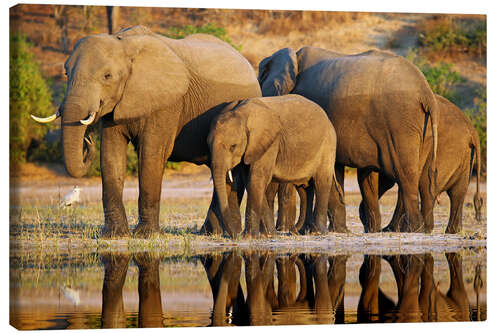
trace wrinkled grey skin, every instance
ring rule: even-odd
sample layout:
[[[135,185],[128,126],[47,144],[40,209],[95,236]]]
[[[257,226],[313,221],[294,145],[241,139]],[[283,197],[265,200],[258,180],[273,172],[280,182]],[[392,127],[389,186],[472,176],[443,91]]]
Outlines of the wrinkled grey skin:
[[[209,163],[209,153],[206,141],[210,122],[202,114],[224,102],[261,95],[254,71],[246,59],[230,46],[214,37],[206,35],[193,35],[181,40],[173,40],[154,33],[142,26],[137,26],[112,35],[91,35],[79,41],[65,65],[68,78],[67,89],[60,110],[62,117],[62,137],[65,166],[71,176],[80,177],[86,174],[92,158],[93,146],[83,140],[88,126],[80,124],[80,119],[87,119],[91,113],[97,113],[93,124],[102,119],[101,144],[101,164],[105,221],[102,237],[122,237],[130,235],[122,197],[126,165],[126,150],[128,142],[132,142],[138,154],[139,178],[139,223],[135,230],[136,236],[147,237],[159,230],[159,206],[164,165],[176,144],[176,158],[201,163]],[[221,230],[213,204],[206,221],[215,229]]]
[[[267,235],[275,233],[274,219],[268,207],[264,199],[266,188],[272,181],[310,187],[308,182],[312,181],[316,198],[314,210],[314,221],[312,232],[326,233],[327,206],[332,186],[336,188],[335,193],[339,201],[342,196],[334,177],[334,169],[336,140],[335,131],[322,109],[316,104],[299,95],[283,96],[251,99],[232,103],[218,116],[213,124],[207,141],[210,148],[212,159],[211,169],[224,225],[230,225],[232,217],[229,213],[227,197],[225,190],[225,183],[229,171],[242,162],[248,166],[246,221],[244,235],[250,237],[258,237],[261,231]]]
[[[462,211],[470,180],[473,164],[475,159],[477,174],[481,173],[480,145],[478,135],[468,118],[459,108],[442,96],[436,95],[440,110],[440,117],[438,131],[439,138],[436,161],[438,171],[436,196],[430,197],[426,189],[428,185],[428,179],[425,174],[421,177],[419,187],[421,199],[421,211],[425,221],[425,232],[432,232],[434,224],[433,208],[438,195],[446,191],[450,199],[450,214],[446,233],[456,233],[462,231]],[[370,182],[372,191],[364,194],[368,197],[378,196],[370,200],[376,200],[388,190],[394,186],[394,182],[386,177],[373,172],[368,181]],[[402,228],[401,224],[403,211],[400,197],[398,195],[398,201],[391,222],[383,231],[398,231]],[[476,192],[474,196],[475,217],[478,222],[481,218],[481,209],[483,202],[480,193],[480,181],[478,176],[476,185]],[[370,212],[365,205],[364,196],[359,208],[361,220],[365,219],[367,214],[380,214],[377,203],[377,212]]]
[[[336,130],[338,139],[337,146],[336,173],[337,179],[343,188],[343,175],[345,166],[357,168],[360,173],[361,194],[368,190],[366,179],[373,172],[378,171],[397,182],[401,189],[405,222],[401,231],[412,232],[419,232],[423,230],[423,218],[418,208],[418,183],[426,161],[431,156],[431,168],[429,168],[430,187],[428,191],[434,194],[435,164],[435,154],[437,147],[437,129],[439,114],[436,100],[423,74],[412,64],[405,59],[385,52],[371,51],[355,55],[345,55],[314,47],[304,47],[296,53],[290,49],[283,49],[262,60],[259,66],[259,80],[263,96],[283,95],[289,93],[302,95],[319,104],[327,113]],[[373,216],[368,216],[365,225],[365,232],[377,232],[381,231],[380,220]],[[335,223],[340,223],[340,228],[345,229],[345,206],[340,209],[333,209]],[[371,207],[375,207],[379,202],[365,202]]]

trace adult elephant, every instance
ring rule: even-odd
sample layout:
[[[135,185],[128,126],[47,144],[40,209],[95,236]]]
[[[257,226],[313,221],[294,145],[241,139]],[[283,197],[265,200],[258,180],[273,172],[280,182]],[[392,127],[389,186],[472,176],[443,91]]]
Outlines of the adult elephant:
[[[90,165],[94,149],[92,142],[86,134],[88,126],[102,119],[101,142],[101,164],[105,221],[102,237],[122,237],[130,235],[122,199],[126,162],[126,149],[129,142],[133,143],[138,155],[139,177],[139,222],[135,230],[135,236],[147,237],[159,230],[159,206],[164,165],[170,156],[175,144],[180,146],[176,151],[178,156],[201,163],[209,163],[209,153],[206,138],[209,122],[205,125],[203,116],[209,109],[213,113],[220,103],[262,95],[253,70],[248,61],[229,45],[212,36],[200,34],[190,36],[181,40],[175,40],[153,33],[142,25],[119,31],[116,35],[91,35],[79,41],[65,64],[68,81],[65,96],[57,114],[45,119],[36,118],[44,122],[53,120],[58,116],[62,116],[62,137],[65,166],[71,176],[80,177],[86,174]],[[216,226],[218,213],[213,204],[207,218],[215,229],[222,230]],[[232,234],[237,234],[242,226],[224,226]],[[182,135],[180,142],[175,141]]]
[[[263,96],[281,95],[291,93],[302,95],[319,104],[327,113],[335,128],[338,138],[337,144],[336,177],[343,187],[344,166],[356,167],[360,174],[361,194],[368,190],[365,180],[372,172],[381,172],[397,182],[401,190],[405,222],[403,231],[416,232],[423,230],[423,219],[418,206],[418,182],[427,159],[432,158],[432,166],[429,170],[430,185],[434,185],[435,171],[435,163],[434,158],[437,147],[437,129],[439,114],[436,100],[425,78],[418,68],[403,58],[386,52],[372,51],[354,55],[346,55],[314,47],[304,47],[296,53],[291,48],[285,48],[262,60],[259,66],[259,80]],[[380,221],[369,215],[365,229],[368,233],[381,231]],[[345,230],[345,206],[334,218],[336,224]],[[378,202],[366,202],[367,205],[378,205]],[[434,188],[428,188],[429,193],[433,193]]]
[[[440,115],[438,131],[439,141],[437,150],[436,163],[438,173],[435,196],[429,196],[426,190],[428,186],[428,177],[421,177],[419,186],[421,201],[421,210],[425,223],[424,228],[427,233],[432,232],[434,225],[433,209],[438,195],[442,192],[447,192],[450,199],[450,212],[448,225],[445,233],[456,233],[462,231],[462,214],[463,206],[469,185],[475,159],[477,173],[476,186],[476,192],[473,199],[476,220],[481,220],[481,210],[483,203],[480,192],[480,177],[481,167],[480,146],[478,134],[468,118],[458,107],[444,97],[436,95],[440,110]],[[372,173],[367,180],[371,185],[372,192],[364,194],[372,201],[378,200],[385,192],[394,186],[394,181],[376,173]],[[398,196],[398,201],[391,221],[384,231],[400,231],[402,227],[401,223],[403,214],[401,200]],[[380,217],[379,207],[373,212],[366,206],[364,197],[360,204],[359,210],[361,221],[365,220],[366,216],[373,215]]]

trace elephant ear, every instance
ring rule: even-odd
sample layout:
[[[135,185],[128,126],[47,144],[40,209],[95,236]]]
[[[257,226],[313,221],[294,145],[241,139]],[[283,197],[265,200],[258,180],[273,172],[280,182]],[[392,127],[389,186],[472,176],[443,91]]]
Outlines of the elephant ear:
[[[261,87],[263,97],[264,96],[272,96],[285,95],[291,92],[295,86],[298,69],[296,53],[290,48],[284,48],[274,53],[273,55],[262,60],[259,65],[259,69],[258,80]]]
[[[186,94],[189,84],[189,74],[182,59],[162,40],[146,28],[138,27],[119,32],[116,37],[122,42],[125,49],[125,53],[131,62],[131,68],[121,99],[114,109],[114,121],[120,121],[137,119],[157,111],[164,110],[171,105],[178,102]]]
[[[274,112],[266,107],[262,108],[255,108],[249,115],[246,122],[247,140],[247,145],[244,156],[244,163],[250,165],[261,157],[278,138],[281,126],[279,118]]]

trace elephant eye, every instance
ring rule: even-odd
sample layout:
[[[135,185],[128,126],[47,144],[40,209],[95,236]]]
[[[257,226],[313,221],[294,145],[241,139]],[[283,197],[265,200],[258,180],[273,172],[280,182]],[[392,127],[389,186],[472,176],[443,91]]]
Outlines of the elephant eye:
[[[230,146],[229,149],[230,152],[234,152],[235,148],[236,148],[236,144],[234,144]]]
[[[111,79],[112,75],[110,73],[106,73],[108,74],[105,74],[104,78],[107,80]]]

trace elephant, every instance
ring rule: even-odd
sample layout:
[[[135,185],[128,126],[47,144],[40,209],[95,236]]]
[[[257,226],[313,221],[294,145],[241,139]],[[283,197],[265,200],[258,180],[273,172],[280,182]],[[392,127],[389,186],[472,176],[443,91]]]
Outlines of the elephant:
[[[258,78],[264,96],[285,95],[289,93],[301,95],[317,103],[325,110],[337,133],[336,177],[343,189],[344,166],[356,167],[360,173],[361,193],[368,191],[366,179],[372,172],[380,172],[397,182],[401,190],[405,223],[403,231],[418,232],[423,229],[423,218],[418,208],[418,183],[426,162],[429,158],[431,163],[428,174],[430,186],[429,193],[434,193],[436,173],[435,160],[438,138],[437,129],[439,118],[439,109],[436,99],[425,78],[418,68],[407,60],[387,52],[374,50],[354,55],[346,55],[315,47],[305,46],[297,52],[289,48],[281,49],[260,62]],[[334,205],[328,205],[340,230],[345,230],[345,208],[332,210]],[[377,232],[381,230],[380,222],[368,215],[365,232]],[[371,206],[379,203],[365,202]]]
[[[247,250],[242,252],[234,250],[223,254],[215,254],[203,255],[200,259],[204,266],[212,290],[213,300],[213,306],[211,326],[225,326],[230,324],[238,326],[275,324],[282,325],[325,323],[344,323],[344,317],[343,306],[347,256],[342,255],[338,256],[294,254],[277,255],[267,251],[255,251]],[[245,265],[245,271],[244,275],[246,294],[240,282],[243,261]],[[277,277],[277,291],[275,287],[274,278]]]
[[[447,321],[471,321],[468,297],[464,283],[462,269],[462,260],[459,253],[446,253],[450,276],[449,289],[445,295],[439,289],[439,285],[435,284],[433,275],[434,261],[430,252],[423,255],[392,255],[383,257],[389,262],[395,278],[398,290],[398,300],[396,304],[380,290],[379,285],[381,266],[381,257],[374,255],[365,255],[364,261],[360,271],[359,278],[362,289],[358,305],[358,322],[424,322]]]
[[[247,308],[245,303],[245,299],[240,281],[242,261],[241,256],[234,252],[230,252],[219,255],[203,255],[200,259],[204,267],[211,287],[213,299],[213,306],[211,322],[211,326],[225,326],[230,324],[226,322],[227,314],[230,310],[232,313],[232,324],[237,325],[248,325],[247,312]]]
[[[87,173],[95,151],[92,139],[88,136],[87,129],[101,120],[101,167],[103,191],[102,199],[105,218],[102,238],[128,237],[130,233],[122,200],[126,163],[126,149],[129,142],[133,144],[138,156],[139,190],[139,222],[133,233],[138,237],[148,237],[159,231],[159,213],[162,178],[165,164],[176,146],[174,158],[188,161],[209,164],[210,156],[206,141],[210,122],[203,116],[206,112],[213,116],[220,104],[234,100],[262,96],[254,70],[246,59],[228,44],[212,36],[201,34],[194,34],[180,40],[171,39],[154,33],[143,25],[122,30],[114,35],[90,35],[80,40],[65,63],[65,68],[68,79],[65,95],[57,113],[47,118],[32,117],[41,122],[50,122],[61,116],[63,154],[66,169],[72,177],[81,177]],[[218,219],[219,214],[214,199],[206,221],[207,228],[216,232],[221,230]]]
[[[122,292],[126,277],[131,256],[129,253],[122,253],[115,255],[108,253],[101,254],[101,261],[104,267],[104,275],[102,291],[102,303],[101,324],[101,328],[126,328],[126,319],[123,301],[123,294]]]
[[[316,193],[312,231],[319,233],[326,233],[327,208],[331,190],[337,200],[343,200],[343,195],[335,179],[334,171],[336,140],[335,131],[321,107],[299,95],[289,95],[270,97],[254,98],[233,102],[226,107],[213,122],[207,140],[211,154],[211,168],[222,217],[223,223],[229,225],[236,222],[228,222],[232,217],[229,213],[225,184],[226,177],[231,175],[231,169],[243,162],[248,172],[246,187],[248,195],[246,211],[245,237],[259,237],[261,229],[264,234],[270,235],[275,233],[274,219],[263,197],[270,182],[289,183],[299,186],[306,186],[309,193]]]
[[[126,328],[126,318],[123,301],[123,288],[127,273],[130,260],[132,255],[128,253],[110,254],[112,253],[105,253],[101,255],[101,260],[105,268],[102,293],[102,313],[101,328]],[[163,317],[161,296],[159,274],[159,266],[160,258],[154,255],[145,252],[134,254],[134,260],[139,269],[138,290],[139,298],[138,327],[144,328],[151,327],[163,327]]]
[[[445,233],[456,233],[462,231],[462,211],[470,180],[475,158],[477,175],[476,192],[474,196],[475,217],[478,222],[481,218],[481,210],[483,203],[480,192],[480,181],[481,165],[479,137],[473,126],[465,114],[456,106],[444,97],[436,95],[440,110],[440,115],[438,131],[439,139],[436,160],[438,175],[436,185],[437,190],[434,196],[430,197],[425,189],[429,186],[428,178],[423,175],[420,180],[419,187],[421,202],[421,211],[425,221],[425,232],[429,233],[433,231],[434,223],[433,208],[438,195],[446,191],[450,199],[450,213],[449,220]],[[376,201],[388,190],[394,186],[394,182],[381,174],[372,173],[367,180],[370,185],[371,192],[365,191],[359,210],[361,219],[365,224],[368,216],[376,216],[380,221],[380,214],[377,203],[375,212],[370,210],[365,201]],[[384,231],[400,231],[403,212],[401,198],[398,194],[398,201],[391,221]]]

